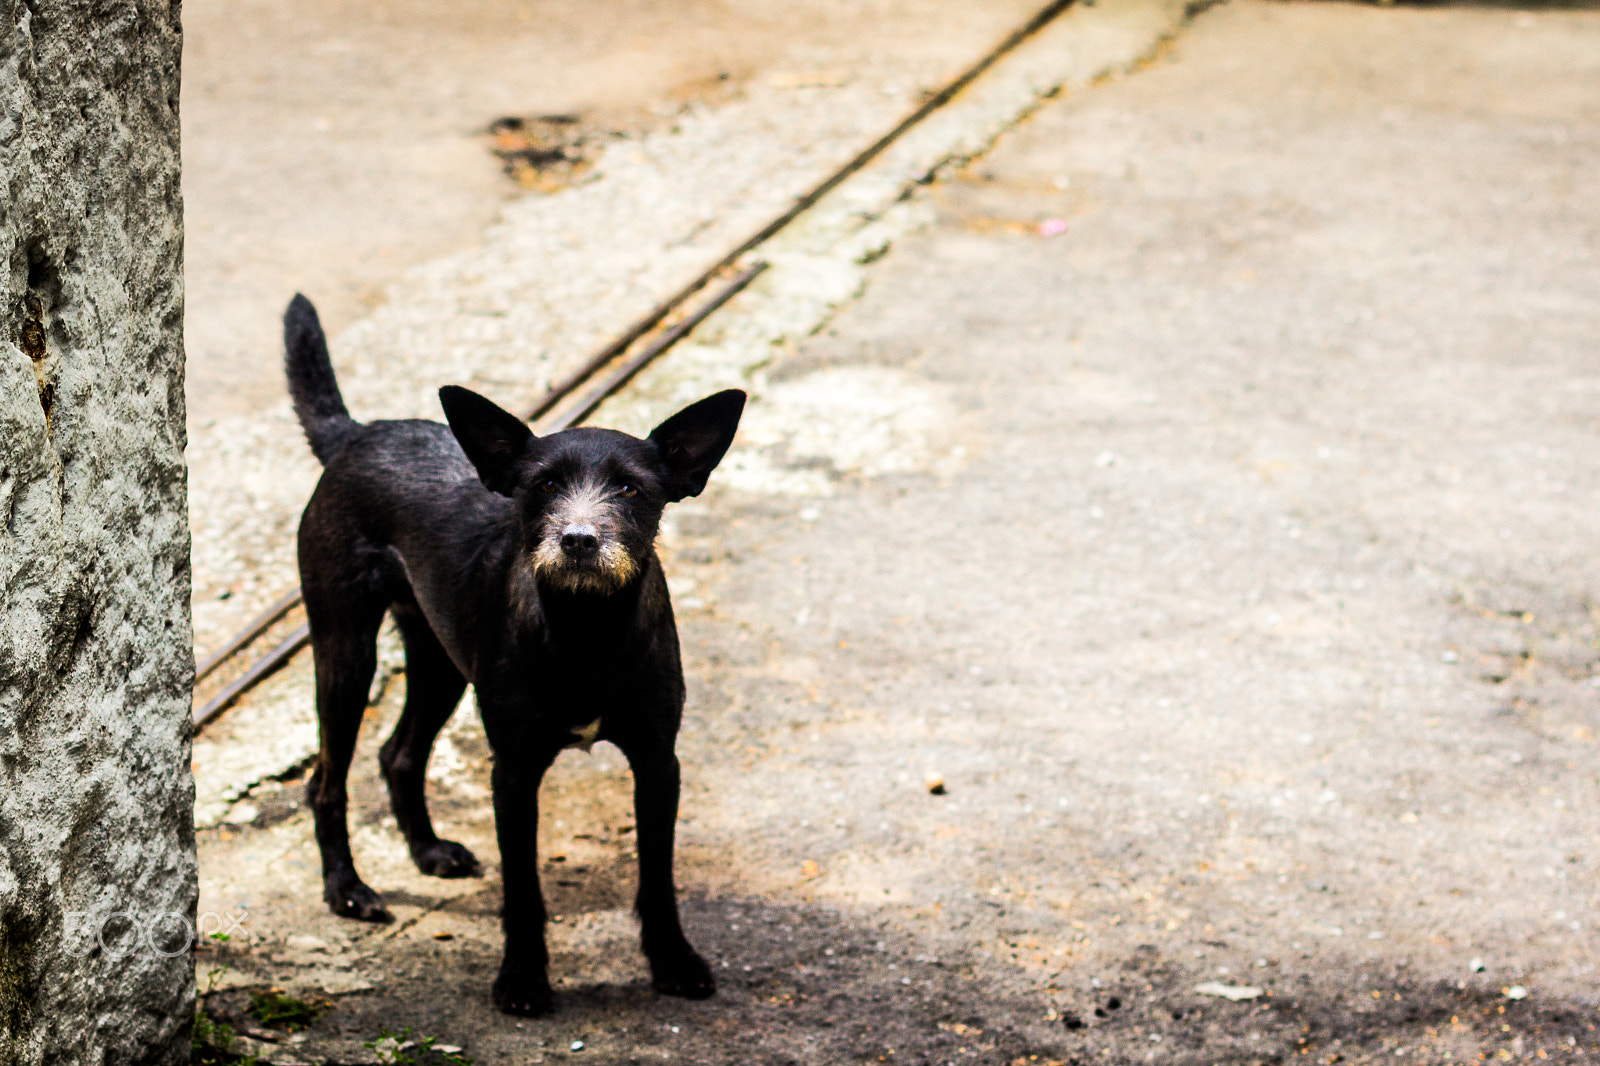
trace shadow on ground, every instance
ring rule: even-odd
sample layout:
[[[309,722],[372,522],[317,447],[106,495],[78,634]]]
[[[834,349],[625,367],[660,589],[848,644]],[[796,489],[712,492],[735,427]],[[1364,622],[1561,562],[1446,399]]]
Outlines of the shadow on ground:
[[[1216,978],[1148,944],[1135,944],[1090,988],[1067,998],[1065,1011],[1051,1007],[1052,996],[1022,993],[980,975],[985,963],[963,952],[948,931],[918,939],[894,930],[898,923],[801,903],[785,905],[762,899],[691,899],[685,902],[689,934],[716,963],[721,988],[715,1000],[695,1003],[659,997],[642,978],[615,983],[586,981],[583,971],[605,961],[558,952],[560,1010],[549,1019],[518,1021],[494,1014],[486,998],[499,956],[487,943],[448,941],[397,942],[377,956],[386,979],[380,991],[341,997],[318,1023],[280,1046],[283,1052],[318,1062],[375,1061],[362,1045],[406,1029],[449,1046],[464,1042],[477,1062],[552,1060],[581,1054],[582,1061],[715,1063],[894,1062],[1074,1063],[1160,1061],[1180,1064],[1413,1061],[1471,1062],[1491,1058],[1583,1055],[1598,1052],[1593,1007],[1578,1002],[1510,1000],[1497,988],[1358,961],[1289,979],[1278,959],[1238,977],[1271,985],[1271,991],[1240,1003],[1196,994],[1195,987]],[[210,1012],[241,1030],[272,1031],[250,1017],[245,989],[211,996]],[[443,908],[478,921],[493,914],[498,895],[490,888]]]

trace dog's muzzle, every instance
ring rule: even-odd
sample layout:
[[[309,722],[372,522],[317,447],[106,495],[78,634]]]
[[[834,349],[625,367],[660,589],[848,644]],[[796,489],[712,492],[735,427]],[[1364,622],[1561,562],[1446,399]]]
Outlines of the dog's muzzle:
[[[591,525],[571,523],[545,532],[537,547],[533,559],[535,574],[549,585],[572,592],[592,592],[606,594],[619,590],[638,575],[638,564],[624,546],[611,535]]]

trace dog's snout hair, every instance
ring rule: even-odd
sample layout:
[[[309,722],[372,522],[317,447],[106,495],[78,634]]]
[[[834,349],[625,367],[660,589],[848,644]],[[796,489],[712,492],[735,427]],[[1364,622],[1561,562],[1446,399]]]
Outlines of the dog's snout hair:
[[[534,573],[549,584],[568,591],[613,592],[623,587],[639,573],[639,565],[623,541],[624,519],[616,502],[614,490],[600,481],[587,480],[560,490],[544,512],[533,557]]]

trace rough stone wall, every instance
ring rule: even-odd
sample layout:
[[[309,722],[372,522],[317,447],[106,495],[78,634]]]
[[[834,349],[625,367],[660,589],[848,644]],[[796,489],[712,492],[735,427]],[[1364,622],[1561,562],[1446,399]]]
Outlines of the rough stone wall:
[[[0,1063],[158,1063],[187,1061],[194,995],[191,938],[196,886],[188,728],[193,670],[188,609],[189,540],[185,503],[179,120],[180,20],[177,0],[0,0]]]

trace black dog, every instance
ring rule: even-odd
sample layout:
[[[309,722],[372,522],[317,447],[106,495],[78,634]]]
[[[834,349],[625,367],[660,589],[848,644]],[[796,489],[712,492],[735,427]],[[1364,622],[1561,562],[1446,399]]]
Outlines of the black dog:
[[[375,642],[386,609],[394,614],[406,647],[406,694],[402,717],[379,754],[395,815],[420,871],[443,878],[473,875],[479,867],[470,850],[435,835],[424,797],[424,771],[434,739],[471,683],[493,753],[493,798],[503,875],[505,954],[492,994],[501,1011],[532,1016],[552,1009],[536,848],[539,782],[562,749],[603,738],[622,749],[634,774],[639,863],[637,911],[655,988],[692,999],[713,995],[715,979],[680,929],[672,870],[680,769],[674,750],[685,694],[677,635],[663,571],[653,547],[664,505],[699,493],[732,442],[746,397],[738,390],[721,392],[683,409],[642,440],[613,430],[578,428],[536,438],[523,422],[474,392],[452,386],[439,390],[449,427],[423,420],[355,422],[342,401],[315,309],[298,295],[285,314],[286,373],[296,413],[324,470],[299,527],[299,564],[314,653],[321,750],[309,787],[328,903],[335,914],[367,921],[392,921],[380,898],[355,872],[347,833],[345,783],[376,662]]]

